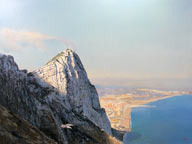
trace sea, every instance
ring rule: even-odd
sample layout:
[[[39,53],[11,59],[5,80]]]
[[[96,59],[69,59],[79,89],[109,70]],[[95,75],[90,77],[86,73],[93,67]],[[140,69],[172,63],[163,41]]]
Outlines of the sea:
[[[124,144],[192,144],[192,95],[183,95],[181,96],[175,96],[167,99],[163,99],[158,101],[147,104],[150,107],[140,107],[134,108],[132,109],[131,118],[131,124],[132,130],[131,128],[131,133],[124,136]]]

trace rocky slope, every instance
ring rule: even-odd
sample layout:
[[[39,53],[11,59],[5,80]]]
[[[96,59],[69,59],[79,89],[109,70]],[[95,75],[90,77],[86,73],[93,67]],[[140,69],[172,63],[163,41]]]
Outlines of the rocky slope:
[[[78,55],[68,48],[67,50],[60,53],[49,62],[46,65],[35,72],[38,76],[46,82],[58,89],[65,97],[65,100],[70,103],[69,104],[71,109],[86,116],[89,119],[97,125],[105,130],[108,134],[112,135],[111,128],[111,126],[104,109],[101,109],[97,92],[95,88],[90,82],[88,78],[85,70]]]
[[[100,106],[97,93],[93,85],[90,84],[85,71],[77,55],[70,50],[62,52],[64,58],[60,59],[62,57],[56,57],[44,67],[38,70],[34,73],[29,73],[25,70],[19,70],[12,56],[0,55],[0,104],[13,113],[17,114],[19,117],[23,118],[28,122],[39,129],[46,135],[60,144],[118,144],[120,142],[110,136],[111,132],[110,124],[105,112]],[[68,128],[61,128],[61,124],[72,124],[72,129]],[[63,60],[63,62],[60,66],[61,60]],[[52,67],[55,66],[55,69]]]
[[[33,126],[23,119],[16,115],[8,111],[5,107],[1,106],[0,107],[0,143],[3,144],[46,144],[55,144],[57,143],[53,140],[49,138],[38,129]]]

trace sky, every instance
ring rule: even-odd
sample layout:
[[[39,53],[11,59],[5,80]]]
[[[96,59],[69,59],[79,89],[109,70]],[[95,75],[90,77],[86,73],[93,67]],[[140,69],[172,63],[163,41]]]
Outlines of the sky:
[[[191,88],[192,84],[192,0],[56,0],[0,0],[0,53],[9,54],[13,56],[21,69],[27,69],[31,71],[42,66],[58,53],[68,48],[73,49],[80,57],[85,67],[89,77],[94,84],[103,85],[137,86],[140,87],[176,87]]]

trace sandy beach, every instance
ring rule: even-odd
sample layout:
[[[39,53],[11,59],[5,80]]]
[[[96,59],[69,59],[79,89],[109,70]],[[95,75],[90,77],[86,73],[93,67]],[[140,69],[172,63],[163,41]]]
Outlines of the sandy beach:
[[[120,130],[127,131],[131,131],[131,112],[133,107],[148,107],[148,105],[146,104],[153,102],[164,99],[170,98],[175,96],[179,96],[183,94],[188,94],[187,92],[169,91],[162,91],[154,90],[142,89],[140,90],[145,92],[145,94],[143,95],[132,94],[116,95],[110,95],[100,98],[100,102],[102,107],[105,108],[106,111],[110,121],[113,128]],[[161,94],[160,96],[158,95]]]

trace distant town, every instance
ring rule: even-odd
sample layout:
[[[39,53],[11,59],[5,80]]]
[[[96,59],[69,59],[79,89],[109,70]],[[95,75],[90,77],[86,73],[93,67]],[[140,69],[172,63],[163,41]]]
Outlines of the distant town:
[[[106,111],[109,118],[111,122],[111,126],[116,129],[126,131],[131,131],[131,111],[133,107],[147,107],[147,103],[153,102],[161,99],[171,98],[169,97],[191,94],[191,92],[179,91],[164,91],[153,89],[134,89],[136,90],[132,91],[129,93],[109,95],[105,95],[101,97],[100,98],[100,102],[102,107],[105,108]]]

